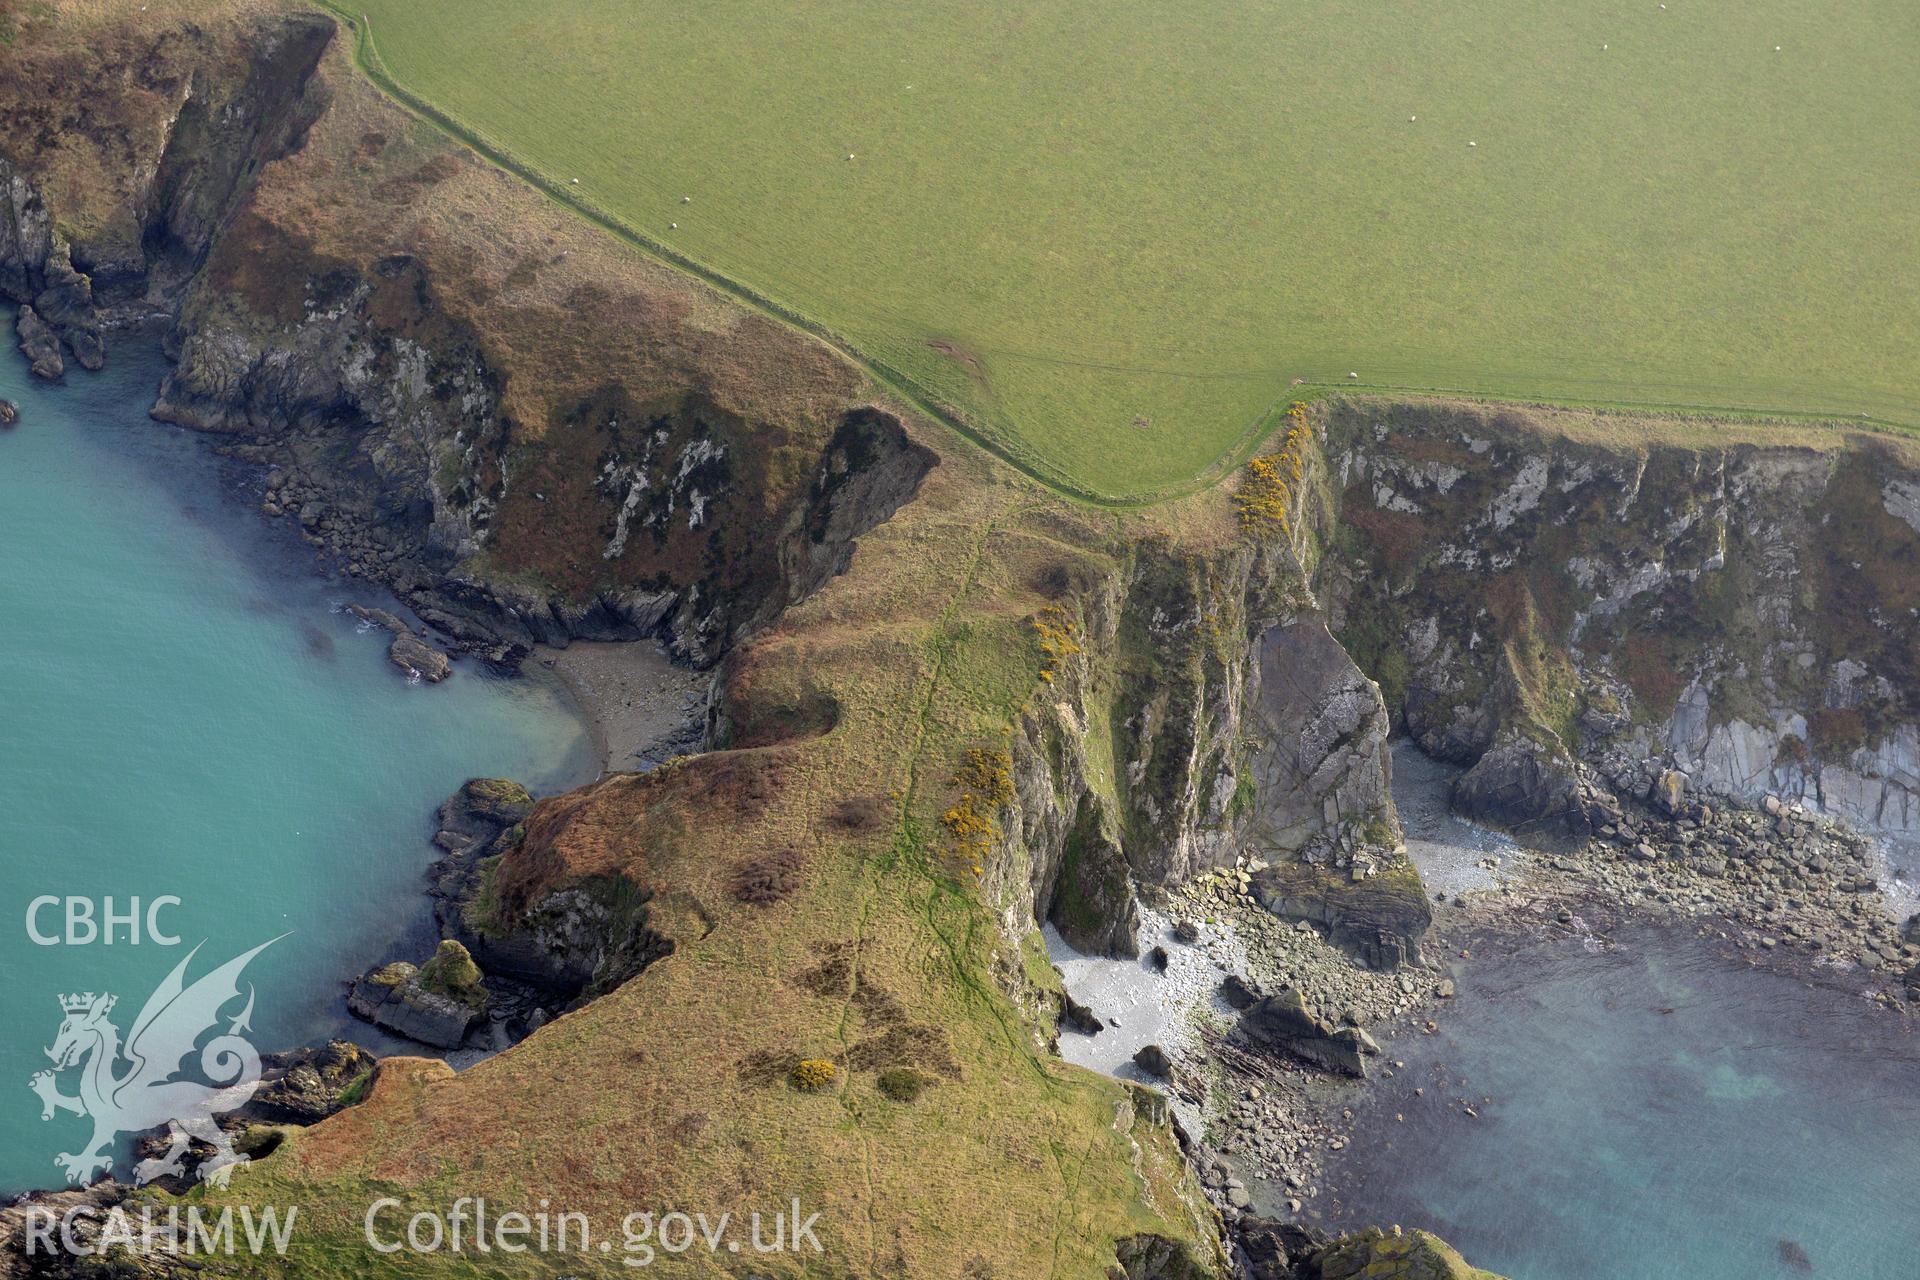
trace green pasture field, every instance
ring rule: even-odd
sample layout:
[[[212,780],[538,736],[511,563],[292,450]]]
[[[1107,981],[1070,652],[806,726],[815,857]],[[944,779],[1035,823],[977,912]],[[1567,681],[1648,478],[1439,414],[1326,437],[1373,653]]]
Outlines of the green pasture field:
[[[1191,486],[1235,459],[1270,412],[1303,386],[1411,389],[1581,402],[1855,416],[1920,425],[1920,5],[1904,0],[1258,0],[546,0],[341,0],[363,22],[362,64],[470,140],[658,251],[847,346],[887,379],[1061,486],[1101,499],[1145,498]]]

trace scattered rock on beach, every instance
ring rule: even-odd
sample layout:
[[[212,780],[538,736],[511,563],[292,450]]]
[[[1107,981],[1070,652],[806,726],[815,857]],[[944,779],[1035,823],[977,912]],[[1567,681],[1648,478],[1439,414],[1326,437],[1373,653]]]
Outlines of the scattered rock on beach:
[[[1164,1049],[1157,1044],[1147,1044],[1133,1055],[1133,1062],[1144,1072],[1151,1076],[1162,1079],[1168,1078],[1172,1071],[1172,1064]]]
[[[1255,1045],[1278,1049],[1327,1070],[1355,1076],[1366,1075],[1365,1056],[1378,1053],[1378,1046],[1361,1028],[1350,1026],[1333,1028],[1314,1016],[1307,1008],[1301,991],[1288,987],[1262,999],[1242,1014],[1237,1032]]]

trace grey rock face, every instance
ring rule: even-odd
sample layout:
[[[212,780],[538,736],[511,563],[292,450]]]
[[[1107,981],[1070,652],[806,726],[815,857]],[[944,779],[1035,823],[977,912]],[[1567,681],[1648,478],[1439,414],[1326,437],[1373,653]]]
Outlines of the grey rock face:
[[[1259,692],[1247,725],[1258,743],[1246,767],[1253,789],[1252,811],[1244,829],[1247,847],[1267,857],[1289,857],[1312,850],[1327,855],[1345,832],[1364,840],[1366,823],[1382,824],[1372,841],[1390,855],[1397,836],[1390,819],[1391,756],[1386,747],[1389,721],[1377,687],[1362,674],[1317,615],[1270,629],[1259,641]]]
[[[428,989],[420,982],[419,972],[412,964],[394,963],[371,970],[355,981],[348,997],[349,1012],[399,1035],[442,1049],[456,1048],[484,1015],[484,1008]]]
[[[1261,999],[1242,1014],[1235,1033],[1256,1046],[1285,1052],[1326,1070],[1356,1076],[1366,1075],[1366,1058],[1378,1054],[1379,1048],[1363,1030],[1352,1026],[1335,1028],[1315,1017],[1307,1008],[1302,994],[1291,987]]]
[[[1512,411],[1354,402],[1329,406],[1327,447],[1343,523],[1358,535],[1363,555],[1325,557],[1314,585],[1340,636],[1355,638],[1369,672],[1386,677],[1395,714],[1426,753],[1468,766],[1500,751],[1465,800],[1533,823],[1576,812],[1576,793],[1556,778],[1568,760],[1589,763],[1636,800],[1668,769],[1688,775],[1687,804],[1721,796],[1752,805],[1769,793],[1802,799],[1833,815],[1891,831],[1920,831],[1920,615],[1913,610],[1911,565],[1920,562],[1920,478],[1902,456],[1863,436],[1820,449],[1757,445],[1611,445],[1564,434]],[[1511,745],[1511,730],[1549,747],[1543,754]]]

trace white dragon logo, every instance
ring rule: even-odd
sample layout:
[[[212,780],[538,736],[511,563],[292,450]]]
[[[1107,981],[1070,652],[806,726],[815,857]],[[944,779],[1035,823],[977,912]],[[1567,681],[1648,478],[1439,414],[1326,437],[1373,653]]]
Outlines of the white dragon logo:
[[[216,1154],[200,1166],[199,1178],[224,1188],[234,1168],[248,1164],[213,1118],[246,1104],[258,1087],[262,1071],[259,1055],[240,1033],[250,1028],[254,997],[249,985],[245,1009],[200,1050],[200,1071],[214,1085],[174,1079],[204,1033],[217,1027],[221,1009],[240,994],[238,979],[247,964],[277,938],[252,949],[186,986],[183,975],[200,946],[190,951],[149,998],[131,1027],[124,1046],[109,1016],[118,998],[108,993],[61,996],[64,1020],[47,1054],[56,1066],[34,1074],[29,1085],[42,1101],[42,1121],[63,1110],[94,1119],[93,1138],[78,1152],[54,1157],[70,1184],[81,1185],[112,1164],[111,1146],[116,1136],[167,1126],[171,1145],[163,1157],[141,1161],[135,1168],[136,1185],[181,1172],[190,1138],[212,1145]],[[80,1067],[79,1093],[70,1097],[59,1092],[58,1073]],[[128,1065],[122,1073],[114,1070],[123,1059]]]

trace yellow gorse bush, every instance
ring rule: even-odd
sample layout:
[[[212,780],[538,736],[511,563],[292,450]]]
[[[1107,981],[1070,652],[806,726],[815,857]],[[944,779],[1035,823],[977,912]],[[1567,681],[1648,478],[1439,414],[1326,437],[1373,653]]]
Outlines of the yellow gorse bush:
[[[795,1087],[807,1091],[817,1091],[831,1084],[836,1074],[836,1068],[831,1061],[819,1059],[804,1059],[796,1065],[791,1074],[791,1080]]]
[[[1306,404],[1296,401],[1285,412],[1288,428],[1279,452],[1250,459],[1243,480],[1234,495],[1242,524],[1249,527],[1267,523],[1276,524],[1286,532],[1293,488],[1304,476],[1303,450],[1309,430]]]
[[[981,874],[981,864],[999,837],[1000,831],[994,815],[1012,801],[1014,794],[1011,755],[1003,749],[972,748],[967,751],[953,781],[963,789],[959,800],[942,814],[941,822],[955,840],[955,850],[973,865],[975,875]]]

